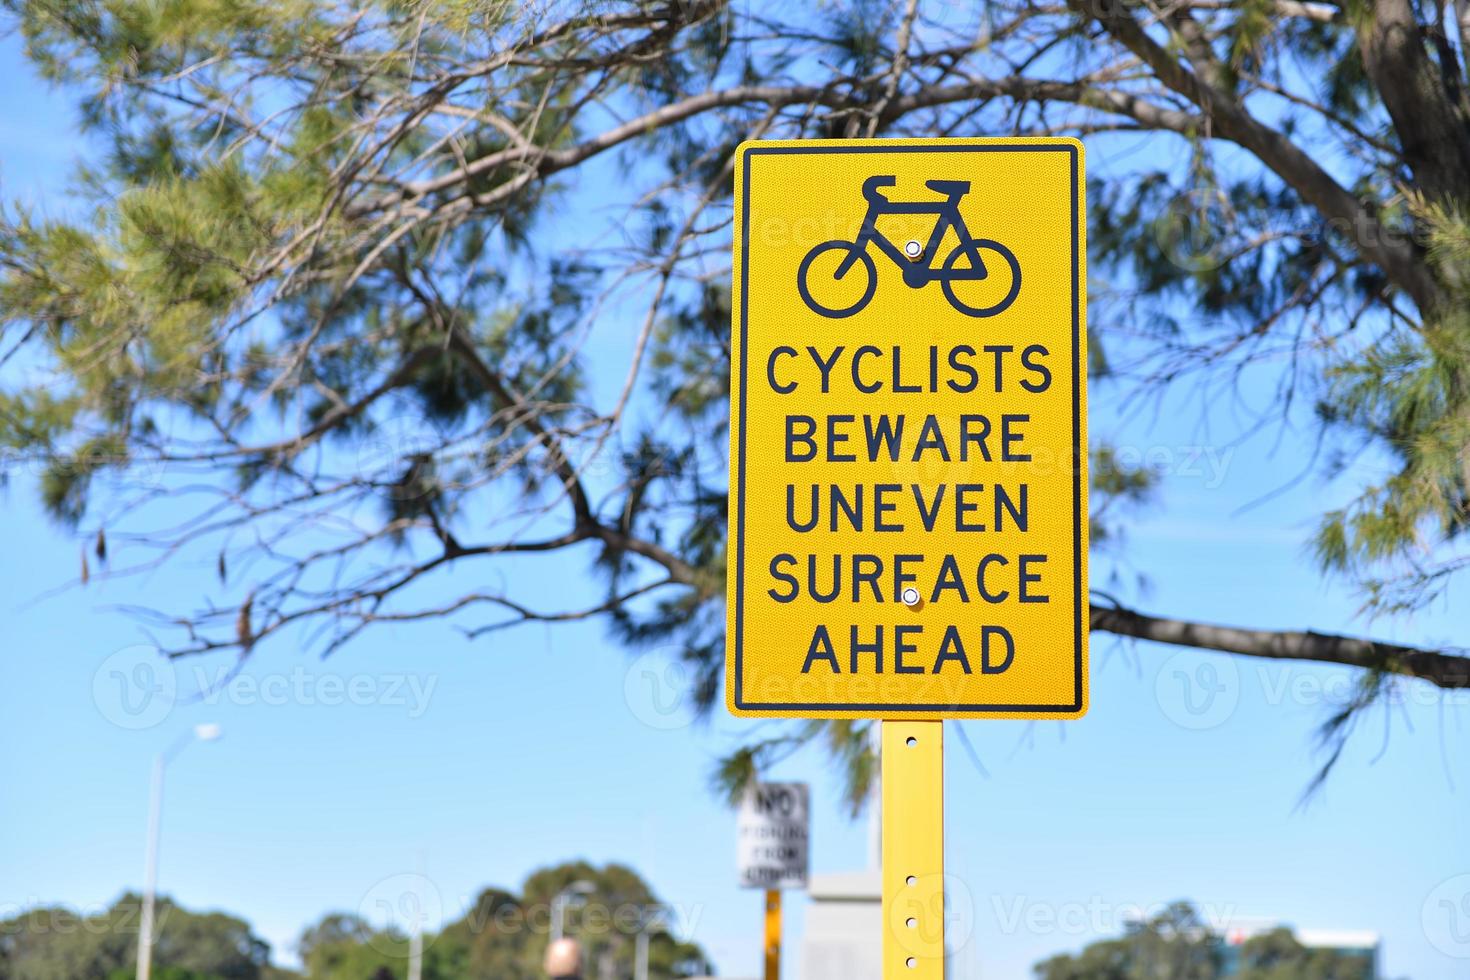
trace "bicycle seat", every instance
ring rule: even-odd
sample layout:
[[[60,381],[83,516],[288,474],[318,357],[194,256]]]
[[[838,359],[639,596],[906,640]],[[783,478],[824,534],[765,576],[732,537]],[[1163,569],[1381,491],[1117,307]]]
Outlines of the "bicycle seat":
[[[953,197],[957,197],[969,192],[971,185],[970,181],[947,180],[929,180],[924,183],[930,190]]]
[[[895,186],[897,177],[893,175],[876,175],[868,178],[863,182],[862,191],[864,197],[871,201],[887,201],[886,196],[882,192],[881,188]]]

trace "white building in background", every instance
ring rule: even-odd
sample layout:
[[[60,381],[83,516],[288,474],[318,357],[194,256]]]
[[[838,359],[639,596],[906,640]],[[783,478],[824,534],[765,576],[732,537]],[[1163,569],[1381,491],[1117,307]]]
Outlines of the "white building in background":
[[[1359,957],[1369,964],[1369,980],[1379,980],[1379,953],[1381,938],[1377,932],[1362,930],[1298,929],[1268,920],[1250,921],[1232,920],[1222,937],[1223,975],[1228,978],[1238,972],[1241,950],[1245,943],[1252,938],[1283,928],[1289,929],[1297,942],[1310,949],[1327,949],[1348,956]]]
[[[817,874],[810,877],[808,888],[810,901],[806,912],[799,977],[803,980],[881,980],[882,925],[881,878],[877,871]]]

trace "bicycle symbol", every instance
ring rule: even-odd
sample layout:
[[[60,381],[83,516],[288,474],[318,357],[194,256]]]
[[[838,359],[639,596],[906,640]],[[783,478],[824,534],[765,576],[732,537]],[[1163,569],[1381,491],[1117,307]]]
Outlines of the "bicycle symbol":
[[[959,200],[970,191],[970,181],[930,180],[924,183],[931,190],[947,196],[945,201],[919,202],[893,202],[884,197],[882,189],[896,185],[896,175],[877,175],[865,180],[861,191],[868,202],[866,213],[856,241],[834,240],[816,245],[803,259],[797,272],[797,286],[803,301],[815,312],[832,319],[855,315],[870,302],[877,287],[877,269],[867,247],[872,242],[901,269],[905,285],[916,290],[938,279],[948,303],[960,312],[976,318],[997,315],[1013,303],[1021,286],[1021,271],[1015,255],[1005,246],[993,240],[971,237],[959,211]],[[859,265],[867,278],[860,297],[848,306],[826,305],[813,297],[810,278],[814,260],[831,251],[845,252],[830,278],[834,282],[841,282]],[[1002,299],[989,306],[971,306],[957,297],[953,283],[986,280],[991,276],[981,252],[994,252],[1009,270],[1010,286]],[[902,250],[877,229],[877,219],[884,215],[913,215],[935,214],[940,217],[926,244],[911,240]],[[960,242],[937,270],[932,264],[945,233],[952,228]],[[821,275],[815,282],[820,287],[826,283]]]

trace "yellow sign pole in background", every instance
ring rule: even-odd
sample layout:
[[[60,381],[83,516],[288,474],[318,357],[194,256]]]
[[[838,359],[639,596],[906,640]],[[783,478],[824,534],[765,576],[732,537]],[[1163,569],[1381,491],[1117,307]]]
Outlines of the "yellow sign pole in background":
[[[781,893],[779,889],[768,889],[765,893],[764,958],[764,980],[779,980],[781,947]]]
[[[883,980],[942,980],[945,974],[943,858],[943,721],[885,721],[881,723],[883,972]]]

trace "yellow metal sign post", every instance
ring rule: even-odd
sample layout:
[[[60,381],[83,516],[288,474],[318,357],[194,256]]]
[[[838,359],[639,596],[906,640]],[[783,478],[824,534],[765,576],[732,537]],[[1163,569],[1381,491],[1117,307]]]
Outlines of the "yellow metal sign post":
[[[943,750],[941,721],[882,722],[882,849],[883,977],[887,980],[943,980],[945,960],[943,869]]]
[[[752,141],[738,148],[735,169],[726,697],[731,713],[750,718],[881,719],[885,977],[924,978],[943,976],[942,719],[1079,718],[1088,708],[1085,182],[1082,145],[1067,138]]]

